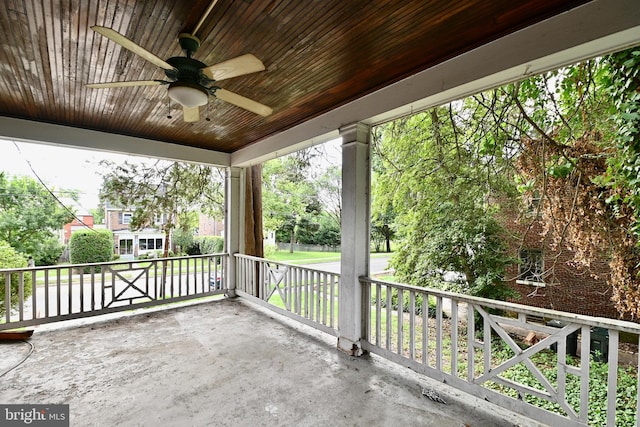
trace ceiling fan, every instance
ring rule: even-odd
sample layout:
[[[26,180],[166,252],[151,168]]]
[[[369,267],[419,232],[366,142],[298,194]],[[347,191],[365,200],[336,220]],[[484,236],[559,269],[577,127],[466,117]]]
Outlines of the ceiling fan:
[[[211,4],[192,32],[179,34],[178,42],[185,53],[185,57],[171,57],[165,61],[109,27],[91,26],[93,30],[164,70],[167,80],[151,80],[123,81],[87,84],[86,87],[94,89],[120,87],[162,85],[168,85],[168,97],[183,107],[184,122],[195,122],[199,120],[199,107],[208,104],[209,95],[232,104],[261,116],[269,116],[272,112],[271,108],[255,101],[224,89],[216,85],[218,81],[265,70],[263,63],[252,54],[247,54],[216,64],[208,66],[192,57],[200,46],[200,41],[195,35],[217,1],[213,0]]]

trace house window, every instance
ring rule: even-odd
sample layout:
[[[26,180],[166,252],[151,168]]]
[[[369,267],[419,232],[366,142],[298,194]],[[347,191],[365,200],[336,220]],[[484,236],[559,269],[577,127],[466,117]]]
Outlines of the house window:
[[[155,214],[154,217],[154,224],[159,225],[161,225],[166,224],[167,220],[167,215],[165,214]]]
[[[131,222],[132,217],[132,213],[127,213],[119,212],[118,216],[118,220],[119,224],[130,224]]]
[[[119,242],[119,254],[122,255],[128,255],[133,254],[133,239],[120,239]]]
[[[524,284],[528,284],[538,286],[544,286],[544,262],[543,251],[540,249],[522,249],[520,252],[520,261],[518,277],[515,283]]]
[[[139,241],[139,249],[142,250],[155,250],[162,249],[163,247],[163,239],[161,238],[140,238]]]

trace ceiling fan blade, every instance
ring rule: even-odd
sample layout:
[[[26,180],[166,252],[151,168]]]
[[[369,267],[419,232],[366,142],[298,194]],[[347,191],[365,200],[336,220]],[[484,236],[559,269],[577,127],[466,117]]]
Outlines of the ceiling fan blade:
[[[159,67],[168,70],[172,70],[175,68],[160,58],[114,30],[113,29],[96,25],[91,27],[91,29],[106,37],[137,55]]]
[[[205,11],[203,15],[198,22],[194,29],[192,30],[191,34],[196,37],[196,34],[199,30],[217,2],[219,0],[212,0],[211,4],[208,7]]]
[[[114,82],[96,83],[86,84],[85,86],[88,88],[103,88],[122,87],[143,86],[147,86],[160,85],[166,83],[159,80],[142,80],[140,81],[126,81]]]
[[[224,101],[232,104],[244,109],[265,117],[270,115],[274,111],[269,107],[259,103],[250,99],[226,90],[224,89],[219,89],[215,91],[214,96]]]
[[[247,54],[213,65],[203,68],[202,71],[209,79],[217,81],[265,70],[265,68],[262,62],[252,54]]]
[[[185,122],[195,122],[199,121],[199,107],[194,107],[190,108],[186,107],[183,107],[183,117]]]

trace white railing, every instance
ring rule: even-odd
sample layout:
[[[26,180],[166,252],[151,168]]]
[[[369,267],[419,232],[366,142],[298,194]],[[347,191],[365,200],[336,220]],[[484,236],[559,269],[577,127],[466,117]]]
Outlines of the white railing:
[[[10,269],[0,269],[0,288],[4,287],[4,294],[0,296],[0,330],[91,316],[184,300],[225,293],[225,268],[227,254],[211,254],[198,256],[101,263]]]
[[[288,316],[333,335],[337,335],[338,315],[337,307],[340,274],[284,263],[280,263],[246,255],[236,254],[236,290],[241,296],[250,297],[255,301]]]
[[[640,325],[629,322],[583,316],[479,298],[361,277],[368,306],[370,322],[363,348],[490,401],[550,425],[575,425],[640,426],[640,377],[637,366],[640,362],[637,355],[626,367],[619,359],[621,335],[633,345],[639,345]]]

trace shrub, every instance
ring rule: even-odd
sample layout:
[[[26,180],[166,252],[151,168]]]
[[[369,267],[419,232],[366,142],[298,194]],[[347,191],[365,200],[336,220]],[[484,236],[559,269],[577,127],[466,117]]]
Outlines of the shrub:
[[[27,267],[27,259],[18,252],[6,242],[0,240],[0,269],[17,268]],[[11,275],[10,283],[11,293],[11,307],[15,307],[19,302],[20,273],[15,273]],[[6,295],[6,275],[1,273],[0,278],[0,305],[0,317],[6,313],[6,308],[4,305],[4,295]],[[23,281],[24,286],[23,291],[25,301],[30,296],[32,291],[30,274],[23,274]]]
[[[415,300],[414,315],[421,315],[423,311],[423,296],[419,293],[415,295]],[[437,312],[437,305],[434,297],[430,297],[428,300],[428,317],[435,317]],[[410,293],[407,291],[403,291],[403,298],[402,311],[410,314]],[[391,289],[391,303],[393,311],[398,309],[398,289]],[[387,304],[387,300],[386,296],[389,289],[382,290],[381,299],[381,307],[386,308]],[[371,303],[376,304],[376,299],[375,295],[371,295]],[[444,319],[448,317],[443,310],[442,314]]]
[[[114,247],[113,233],[109,230],[82,230],[72,233],[69,243],[70,263],[76,264],[107,262],[111,261],[113,257]],[[86,267],[83,272],[90,273],[90,267]],[[94,270],[99,272],[99,267]]]
[[[205,236],[201,237],[196,237],[195,242],[199,244],[200,254],[210,254],[219,253],[223,252],[224,248],[224,238],[217,236]]]
[[[175,246],[182,252],[186,252],[188,255],[188,249],[194,245],[194,239],[193,232],[189,230],[185,230],[178,228],[173,230],[172,235],[172,241]]]
[[[44,240],[38,245],[37,252],[32,255],[37,266],[42,266],[53,265],[57,264],[64,250],[64,246],[60,244],[57,238],[53,237]]]

